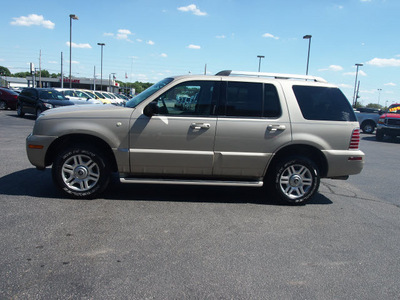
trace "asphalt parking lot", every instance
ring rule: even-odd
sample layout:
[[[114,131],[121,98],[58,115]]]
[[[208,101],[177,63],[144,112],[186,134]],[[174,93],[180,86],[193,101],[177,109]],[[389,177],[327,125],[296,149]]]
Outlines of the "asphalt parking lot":
[[[280,206],[260,189],[240,188],[143,185],[114,183],[103,198],[94,200],[73,200],[60,197],[52,183],[50,168],[39,172],[29,163],[25,151],[25,139],[34,124],[34,118],[18,118],[15,111],[0,111],[0,242],[0,299],[241,299],[398,299],[400,292],[400,234],[399,159],[400,139],[376,142],[373,135],[362,135],[361,148],[367,155],[366,164],[362,173],[344,181],[322,180],[319,194],[308,205],[298,207]]]

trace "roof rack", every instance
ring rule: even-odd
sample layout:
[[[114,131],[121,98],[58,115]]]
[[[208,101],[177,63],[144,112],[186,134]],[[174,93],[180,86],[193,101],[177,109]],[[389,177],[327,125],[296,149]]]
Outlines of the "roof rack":
[[[271,77],[277,79],[297,79],[308,80],[316,82],[321,82],[325,83],[328,82],[324,79],[320,77],[305,75],[285,74],[275,73],[253,72],[241,71],[224,70],[217,73],[216,76],[230,76],[235,75],[262,77]]]

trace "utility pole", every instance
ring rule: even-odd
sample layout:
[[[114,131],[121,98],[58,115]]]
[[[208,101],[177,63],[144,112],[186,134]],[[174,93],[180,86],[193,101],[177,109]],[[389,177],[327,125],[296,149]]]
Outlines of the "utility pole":
[[[61,52],[61,88],[65,87],[64,86],[63,70],[63,52]]]
[[[41,51],[40,49],[39,58],[39,87],[42,88],[41,75]]]

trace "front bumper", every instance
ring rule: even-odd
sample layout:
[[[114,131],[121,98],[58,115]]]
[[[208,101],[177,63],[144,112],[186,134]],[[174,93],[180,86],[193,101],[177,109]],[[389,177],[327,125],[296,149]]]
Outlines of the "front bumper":
[[[26,150],[28,158],[32,165],[36,166],[37,168],[42,169],[46,167],[46,155],[49,148],[52,143],[57,137],[53,136],[38,136],[31,134],[26,138]]]

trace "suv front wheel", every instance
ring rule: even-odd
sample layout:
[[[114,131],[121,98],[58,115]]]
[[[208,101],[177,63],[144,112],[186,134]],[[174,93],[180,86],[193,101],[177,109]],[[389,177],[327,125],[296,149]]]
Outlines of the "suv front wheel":
[[[279,161],[277,164],[274,183],[276,192],[279,198],[288,204],[297,205],[301,205],[307,203],[312,197],[318,189],[320,182],[320,177],[318,168],[312,161],[305,157],[298,156],[294,156]]]
[[[90,199],[95,197],[105,190],[109,183],[111,173],[105,158],[101,152],[88,145],[83,144],[68,148],[57,155],[53,164],[52,171],[53,180],[56,184],[67,196],[75,198],[88,198]]]
[[[19,105],[17,107],[17,115],[20,117],[24,117],[25,113],[23,112],[22,107],[23,106]]]

